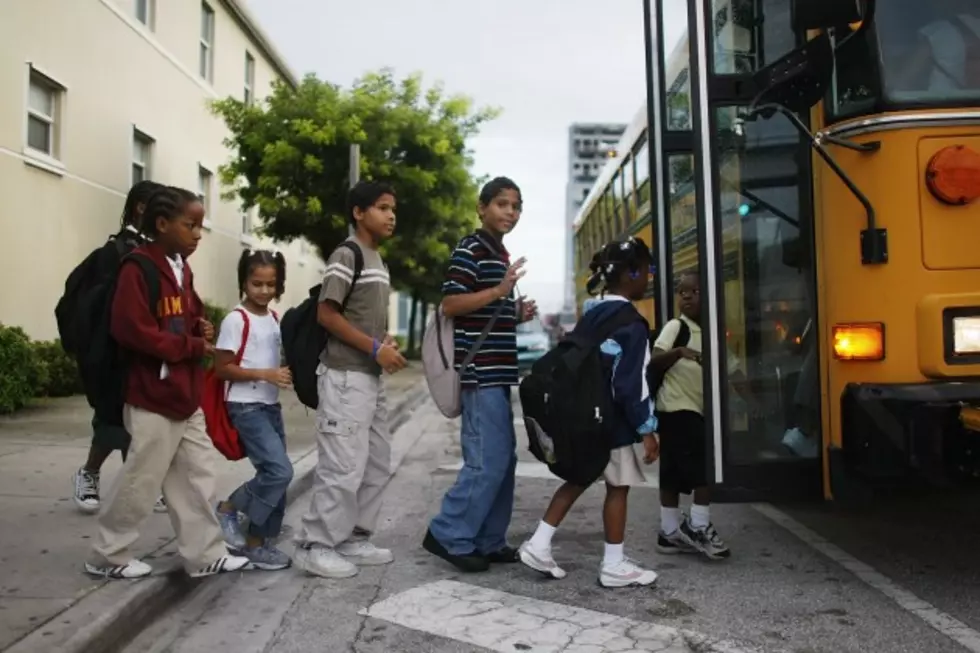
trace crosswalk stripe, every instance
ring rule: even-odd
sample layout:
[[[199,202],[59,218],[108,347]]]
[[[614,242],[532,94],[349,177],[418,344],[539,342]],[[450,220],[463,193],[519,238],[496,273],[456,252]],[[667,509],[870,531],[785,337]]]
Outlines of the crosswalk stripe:
[[[703,634],[562,604],[539,600],[463,583],[445,580],[417,587],[392,596],[361,611],[361,615],[383,620],[414,630],[499,652],[532,651],[536,653],[610,653],[614,652],[645,653],[694,650],[704,653],[753,653],[760,650],[746,647],[734,642],[715,640]]]

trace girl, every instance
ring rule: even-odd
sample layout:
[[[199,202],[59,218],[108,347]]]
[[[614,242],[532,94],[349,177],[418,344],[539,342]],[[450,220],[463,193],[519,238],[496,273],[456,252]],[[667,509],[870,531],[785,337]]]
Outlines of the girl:
[[[131,439],[129,454],[100,513],[93,553],[85,568],[88,573],[113,579],[141,578],[153,572],[149,564],[130,558],[130,548],[139,538],[138,528],[150,512],[162,486],[186,571],[192,578],[239,570],[249,566],[249,559],[228,554],[217,518],[210,504],[216,485],[213,444],[207,434],[201,405],[203,380],[202,358],[213,352],[214,327],[204,319],[203,305],[194,288],[192,272],[185,260],[195,251],[202,234],[204,207],[193,192],[166,187],[150,196],[141,220],[141,232],[153,241],[137,248],[132,255],[148,259],[159,283],[159,300],[151,307],[145,273],[138,261],[125,261],[119,268],[110,321],[110,334],[126,355],[127,367],[123,421]]]
[[[74,503],[81,512],[93,514],[98,512],[101,504],[100,495],[100,474],[101,468],[112,452],[119,449],[124,462],[129,448],[130,438],[123,427],[101,423],[94,415],[92,420],[93,436],[87,461],[84,466],[76,471],[72,478]],[[122,257],[146,242],[146,238],[139,230],[139,222],[147,201],[153,193],[163,188],[160,184],[148,180],[139,182],[132,187],[126,198],[119,232],[110,237],[99,253],[98,267],[101,278],[98,283],[103,282],[114,274]],[[157,512],[165,512],[167,507],[161,496],[154,507]]]
[[[606,588],[653,584],[657,578],[656,572],[641,567],[625,557],[623,548],[629,487],[645,482],[639,455],[633,445],[642,440],[645,451],[643,462],[652,463],[658,456],[657,424],[647,386],[645,371],[650,358],[648,326],[644,319],[639,319],[628,326],[619,329],[600,346],[610,376],[612,395],[618,410],[609,426],[613,449],[604,474],[606,493],[603,514],[605,537],[605,551],[599,574],[599,583]],[[634,307],[622,308],[626,303],[642,299],[648,284],[652,257],[643,240],[630,238],[625,241],[608,243],[595,255],[590,265],[592,275],[586,287],[593,296],[600,283],[603,287],[600,299],[582,318],[579,324],[586,329],[592,330],[620,310],[636,311]],[[556,492],[534,535],[519,548],[520,561],[532,569],[558,579],[567,575],[552,558],[551,537],[574,503],[587,488],[565,482]]]
[[[285,510],[286,493],[293,475],[292,465],[286,451],[284,428],[278,389],[290,387],[291,379],[289,368],[281,365],[280,354],[281,338],[277,315],[269,308],[270,302],[283,296],[285,280],[285,260],[281,253],[250,249],[243,252],[238,264],[238,281],[243,303],[222,320],[216,346],[215,373],[228,383],[227,406],[229,416],[256,471],[255,477],[241,486],[227,499],[218,505],[217,514],[226,542],[233,550],[240,551],[257,569],[278,570],[291,566],[290,558],[271,543],[279,535]],[[240,511],[249,517],[248,533],[242,533],[237,519]],[[243,351],[240,363],[236,363],[238,350]]]

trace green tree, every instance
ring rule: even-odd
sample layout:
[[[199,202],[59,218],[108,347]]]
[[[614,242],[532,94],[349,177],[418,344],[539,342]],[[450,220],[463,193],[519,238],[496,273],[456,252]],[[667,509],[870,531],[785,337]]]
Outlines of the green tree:
[[[285,242],[302,237],[315,245],[324,257],[348,234],[345,204],[349,171],[349,145],[356,143],[361,145],[360,173],[362,178],[387,180],[396,188],[398,225],[394,236],[382,246],[395,288],[410,293],[416,303],[436,301],[445,266],[455,242],[474,227],[478,188],[471,171],[472,157],[466,142],[499,113],[493,108],[477,108],[464,96],[447,96],[439,83],[426,89],[418,73],[398,81],[389,69],[365,75],[346,90],[308,74],[297,88],[278,82],[266,102],[248,105],[232,97],[214,102],[213,111],[224,120],[231,133],[226,143],[236,155],[219,171],[228,197],[238,196],[245,210],[257,205],[264,234]]]

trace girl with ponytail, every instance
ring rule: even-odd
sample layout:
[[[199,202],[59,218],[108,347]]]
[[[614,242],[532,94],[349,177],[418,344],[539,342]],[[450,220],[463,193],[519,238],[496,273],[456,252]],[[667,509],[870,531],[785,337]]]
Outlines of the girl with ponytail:
[[[253,568],[267,570],[285,569],[291,565],[291,559],[272,543],[280,533],[285,510],[286,492],[293,475],[293,468],[286,452],[285,433],[279,397],[280,388],[288,388],[291,383],[290,371],[280,360],[281,338],[277,314],[268,306],[284,294],[286,260],[280,252],[247,249],[243,253],[237,265],[241,304],[222,321],[215,350],[215,373],[228,384],[226,404],[229,417],[256,471],[255,477],[241,486],[217,506],[217,514],[226,543],[231,550],[248,558]],[[243,531],[238,518],[240,512],[248,518],[247,530]]]

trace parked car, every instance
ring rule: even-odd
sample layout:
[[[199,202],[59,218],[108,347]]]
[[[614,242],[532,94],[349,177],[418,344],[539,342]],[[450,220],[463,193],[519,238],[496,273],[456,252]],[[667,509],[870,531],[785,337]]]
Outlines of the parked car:
[[[550,338],[539,318],[534,318],[517,326],[516,333],[518,356],[518,366],[519,374],[523,375],[529,372],[532,365],[548,351],[550,346]]]

